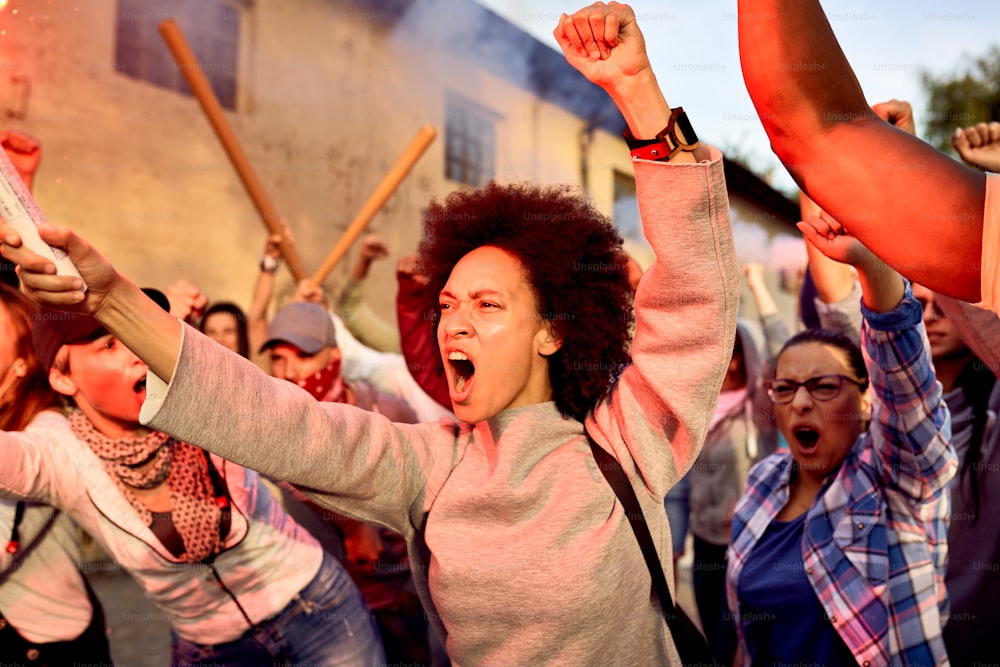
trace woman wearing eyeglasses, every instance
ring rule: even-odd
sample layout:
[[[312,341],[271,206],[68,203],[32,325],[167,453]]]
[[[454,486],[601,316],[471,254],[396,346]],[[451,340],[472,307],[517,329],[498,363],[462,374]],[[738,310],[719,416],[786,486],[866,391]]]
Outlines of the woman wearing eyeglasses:
[[[946,537],[949,502],[945,489],[958,468],[951,442],[950,418],[928,354],[921,309],[907,283],[832,220],[813,218],[799,225],[807,238],[831,258],[856,266],[862,288],[862,351],[844,335],[812,328],[791,338],[778,355],[774,380],[767,386],[779,427],[790,448],[769,457],[753,468],[734,514],[727,574],[727,598],[738,628],[741,664],[948,665],[941,633],[948,605],[943,579],[947,556]]]

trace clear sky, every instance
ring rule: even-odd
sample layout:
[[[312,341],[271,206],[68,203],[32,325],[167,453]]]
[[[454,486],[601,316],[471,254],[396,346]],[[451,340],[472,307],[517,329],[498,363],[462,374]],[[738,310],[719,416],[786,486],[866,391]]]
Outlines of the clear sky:
[[[773,169],[775,186],[788,191],[795,186],[772,153],[744,86],[740,70],[737,41],[736,0],[638,0],[632,2],[645,36],[653,66],[670,105],[684,105],[700,137],[741,158],[759,174]],[[922,130],[921,114],[926,111],[926,100],[919,81],[922,69],[941,75],[954,71],[969,56],[983,55],[992,44],[1000,43],[1000,4],[991,0],[952,0],[948,2],[924,0],[826,0],[822,4],[870,103],[896,98],[909,100],[914,106],[918,130]],[[551,33],[561,13],[574,11],[588,3],[582,0],[512,0],[476,0],[556,49]]]

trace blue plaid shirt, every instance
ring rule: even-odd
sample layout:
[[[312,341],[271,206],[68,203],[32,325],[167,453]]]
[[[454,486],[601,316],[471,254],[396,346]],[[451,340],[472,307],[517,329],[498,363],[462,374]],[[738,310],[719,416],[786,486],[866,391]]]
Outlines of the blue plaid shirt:
[[[948,665],[941,631],[949,610],[944,578],[947,556],[946,539],[951,500],[946,486],[957,470],[957,457],[951,445],[950,416],[933,372],[920,306],[907,285],[905,297],[895,311],[872,313],[863,305],[862,343],[873,392],[871,428],[861,435],[839,469],[827,478],[807,514],[801,546],[806,575],[828,618],[861,665]],[[751,662],[744,639],[737,586],[743,566],[769,524],[788,501],[792,457],[787,451],[769,456],[751,470],[744,494],[735,507],[728,558],[727,597],[739,633],[744,666]]]

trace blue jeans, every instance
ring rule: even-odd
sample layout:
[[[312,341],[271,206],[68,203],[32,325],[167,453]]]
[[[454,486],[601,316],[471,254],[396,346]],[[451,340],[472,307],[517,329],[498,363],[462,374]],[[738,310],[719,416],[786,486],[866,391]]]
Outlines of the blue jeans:
[[[689,500],[691,483],[689,474],[685,474],[667,493],[664,499],[664,505],[671,531],[673,556],[675,560],[683,554],[687,535],[690,524],[690,515]]]
[[[374,619],[349,575],[330,554],[325,553],[321,568],[313,579],[280,613],[250,629],[235,641],[214,645],[200,645],[185,640],[172,633],[172,666],[177,667],[196,667],[202,665],[230,665],[234,667],[261,665],[309,665],[319,667],[367,667],[386,664],[384,652]]]

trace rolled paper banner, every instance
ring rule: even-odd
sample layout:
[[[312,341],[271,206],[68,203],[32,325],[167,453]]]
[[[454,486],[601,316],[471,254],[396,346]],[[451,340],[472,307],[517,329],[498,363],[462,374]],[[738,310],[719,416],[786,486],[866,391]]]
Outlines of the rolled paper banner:
[[[4,150],[0,147],[0,216],[20,234],[22,244],[30,250],[54,263],[57,275],[81,277],[77,269],[67,254],[61,249],[50,246],[40,238],[38,228],[49,225],[24,182]]]
[[[271,234],[284,234],[281,218],[259,180],[226,118],[220,104],[179,26],[172,18],[158,24],[158,29],[191,89],[216,133],[249,195]],[[294,245],[284,238],[279,249],[297,282],[306,279],[308,275]]]
[[[375,215],[384,205],[436,137],[436,132],[431,126],[425,125],[420,130],[392,167],[383,178],[327,257],[323,264],[312,277],[310,282],[314,287],[319,286],[365,229]]]

